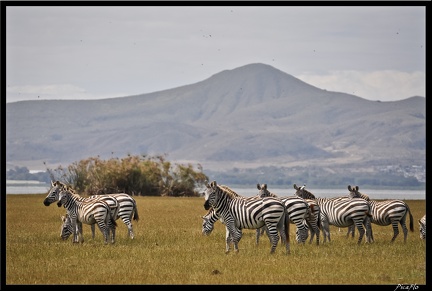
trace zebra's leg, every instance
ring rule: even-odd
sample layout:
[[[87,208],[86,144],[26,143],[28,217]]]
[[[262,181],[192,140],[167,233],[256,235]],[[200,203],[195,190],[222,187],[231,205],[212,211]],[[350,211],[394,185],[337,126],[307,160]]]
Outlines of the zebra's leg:
[[[242,230],[236,227],[234,227],[233,230],[233,232],[230,232],[231,239],[232,245],[233,243],[233,248],[236,253],[240,252],[239,251],[238,245],[242,237]]]
[[[399,221],[392,221],[392,225],[394,233],[393,238],[392,237],[391,242],[394,242],[399,233],[398,222]]]
[[[403,231],[404,237],[404,243],[406,243],[408,232],[408,228],[407,228],[405,219],[403,218],[401,221],[400,219],[400,223]]]
[[[259,229],[256,229],[256,245],[260,244],[259,243],[259,238],[261,234],[261,228],[257,228]]]
[[[321,227],[323,231],[324,239],[324,243],[326,243],[327,238],[329,243],[331,242],[330,234],[330,230],[329,223],[327,219],[322,219],[321,222]]]
[[[83,222],[77,221],[77,242],[83,243],[84,241],[83,230],[82,223]]]
[[[105,244],[108,244],[109,230],[108,226],[107,228],[107,222],[109,222],[105,219],[106,220],[100,219],[102,220],[97,221],[98,226],[100,231],[102,232],[104,239]]]
[[[94,240],[95,236],[95,224],[91,224],[92,239]]]
[[[227,255],[230,251],[230,247],[233,240],[231,233],[228,228],[227,226],[226,228],[226,248],[225,252]]]
[[[128,234],[131,239],[134,239],[134,234],[131,220],[132,218],[132,214],[131,217],[127,217],[123,215],[122,216],[121,218],[123,222],[127,227],[128,229]]]
[[[79,224],[80,222],[75,218],[73,219],[71,219],[71,223],[73,231],[73,238],[72,242],[75,243],[79,243]]]
[[[270,252],[272,255],[275,251],[280,238],[278,233],[278,229],[276,225],[266,222],[268,232],[270,241],[271,243],[271,248]]]
[[[112,224],[111,220],[109,221],[109,225],[108,229],[111,230],[111,243],[113,244],[115,243],[116,227],[116,226]]]
[[[130,218],[127,222],[124,223],[127,225],[128,229],[129,237],[132,239],[134,239],[134,235],[132,223]]]
[[[364,226],[366,230],[366,235],[368,244],[373,242],[373,235],[371,221],[369,217],[366,217],[364,221]]]
[[[365,230],[363,226],[362,222],[358,222],[356,221],[355,225],[356,225],[359,232],[358,246],[359,245],[360,245],[362,241],[363,237],[365,233]]]
[[[288,233],[289,230],[286,230],[285,227],[284,223],[283,223],[285,219],[281,219],[277,226],[277,231],[279,232],[282,243],[283,244],[285,244],[286,248],[286,252],[288,255],[290,251],[289,244],[289,237],[287,237]],[[289,218],[288,220],[288,227],[289,225]]]

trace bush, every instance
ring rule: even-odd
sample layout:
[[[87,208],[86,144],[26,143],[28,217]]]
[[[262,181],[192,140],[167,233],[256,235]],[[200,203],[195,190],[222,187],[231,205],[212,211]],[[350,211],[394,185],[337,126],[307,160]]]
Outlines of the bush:
[[[148,157],[144,155],[140,156],[133,156],[129,155],[123,159],[116,158],[112,158],[108,160],[102,160],[98,157],[91,157],[71,164],[65,169],[60,166],[52,172],[51,179],[62,181],[72,186],[76,191],[90,195],[116,193],[123,192],[131,195],[146,196],[200,196],[197,189],[203,187],[208,178],[202,171],[202,167],[198,164],[198,171],[190,164],[186,165],[176,164],[172,165],[164,156]]]

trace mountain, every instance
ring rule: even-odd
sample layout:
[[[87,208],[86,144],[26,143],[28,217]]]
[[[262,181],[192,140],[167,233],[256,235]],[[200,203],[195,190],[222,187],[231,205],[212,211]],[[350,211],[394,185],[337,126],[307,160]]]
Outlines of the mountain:
[[[99,156],[104,159],[144,154],[151,155],[167,154],[168,161],[199,163],[206,169],[217,170],[266,166],[306,166],[334,168],[347,164],[367,170],[372,166],[415,165],[425,166],[426,137],[425,98],[416,96],[399,101],[387,102],[371,101],[353,95],[319,89],[271,66],[264,64],[256,63],[220,72],[200,82],[167,90],[132,96],[99,100],[47,100],[23,101],[6,104],[6,160],[8,164],[25,166],[44,170],[43,161],[50,165],[66,165],[85,158]]]

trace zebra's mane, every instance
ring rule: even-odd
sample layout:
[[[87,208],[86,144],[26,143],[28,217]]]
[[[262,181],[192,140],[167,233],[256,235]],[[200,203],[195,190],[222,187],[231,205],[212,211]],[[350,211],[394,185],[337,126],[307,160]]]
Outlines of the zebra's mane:
[[[308,190],[305,189],[305,186],[303,186],[302,191],[305,193],[301,196],[305,197],[305,196],[310,199],[310,198],[314,199],[316,198],[314,194],[313,194]]]
[[[232,198],[241,197],[241,196],[229,187],[225,185],[217,185],[220,190],[230,196],[230,198]]]

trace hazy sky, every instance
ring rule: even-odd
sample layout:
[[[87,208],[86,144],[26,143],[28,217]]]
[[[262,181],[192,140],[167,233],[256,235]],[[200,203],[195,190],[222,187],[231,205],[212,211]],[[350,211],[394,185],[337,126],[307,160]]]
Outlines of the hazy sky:
[[[176,6],[160,7],[156,6],[68,7],[6,6],[6,84],[7,102],[44,99],[95,99],[117,97],[148,93],[200,82],[217,73],[253,63],[267,64],[319,88],[353,94],[366,99],[383,101],[404,99],[416,95],[425,96],[425,25],[425,6],[359,6],[355,7],[343,6],[250,6],[246,7],[228,6]]]

